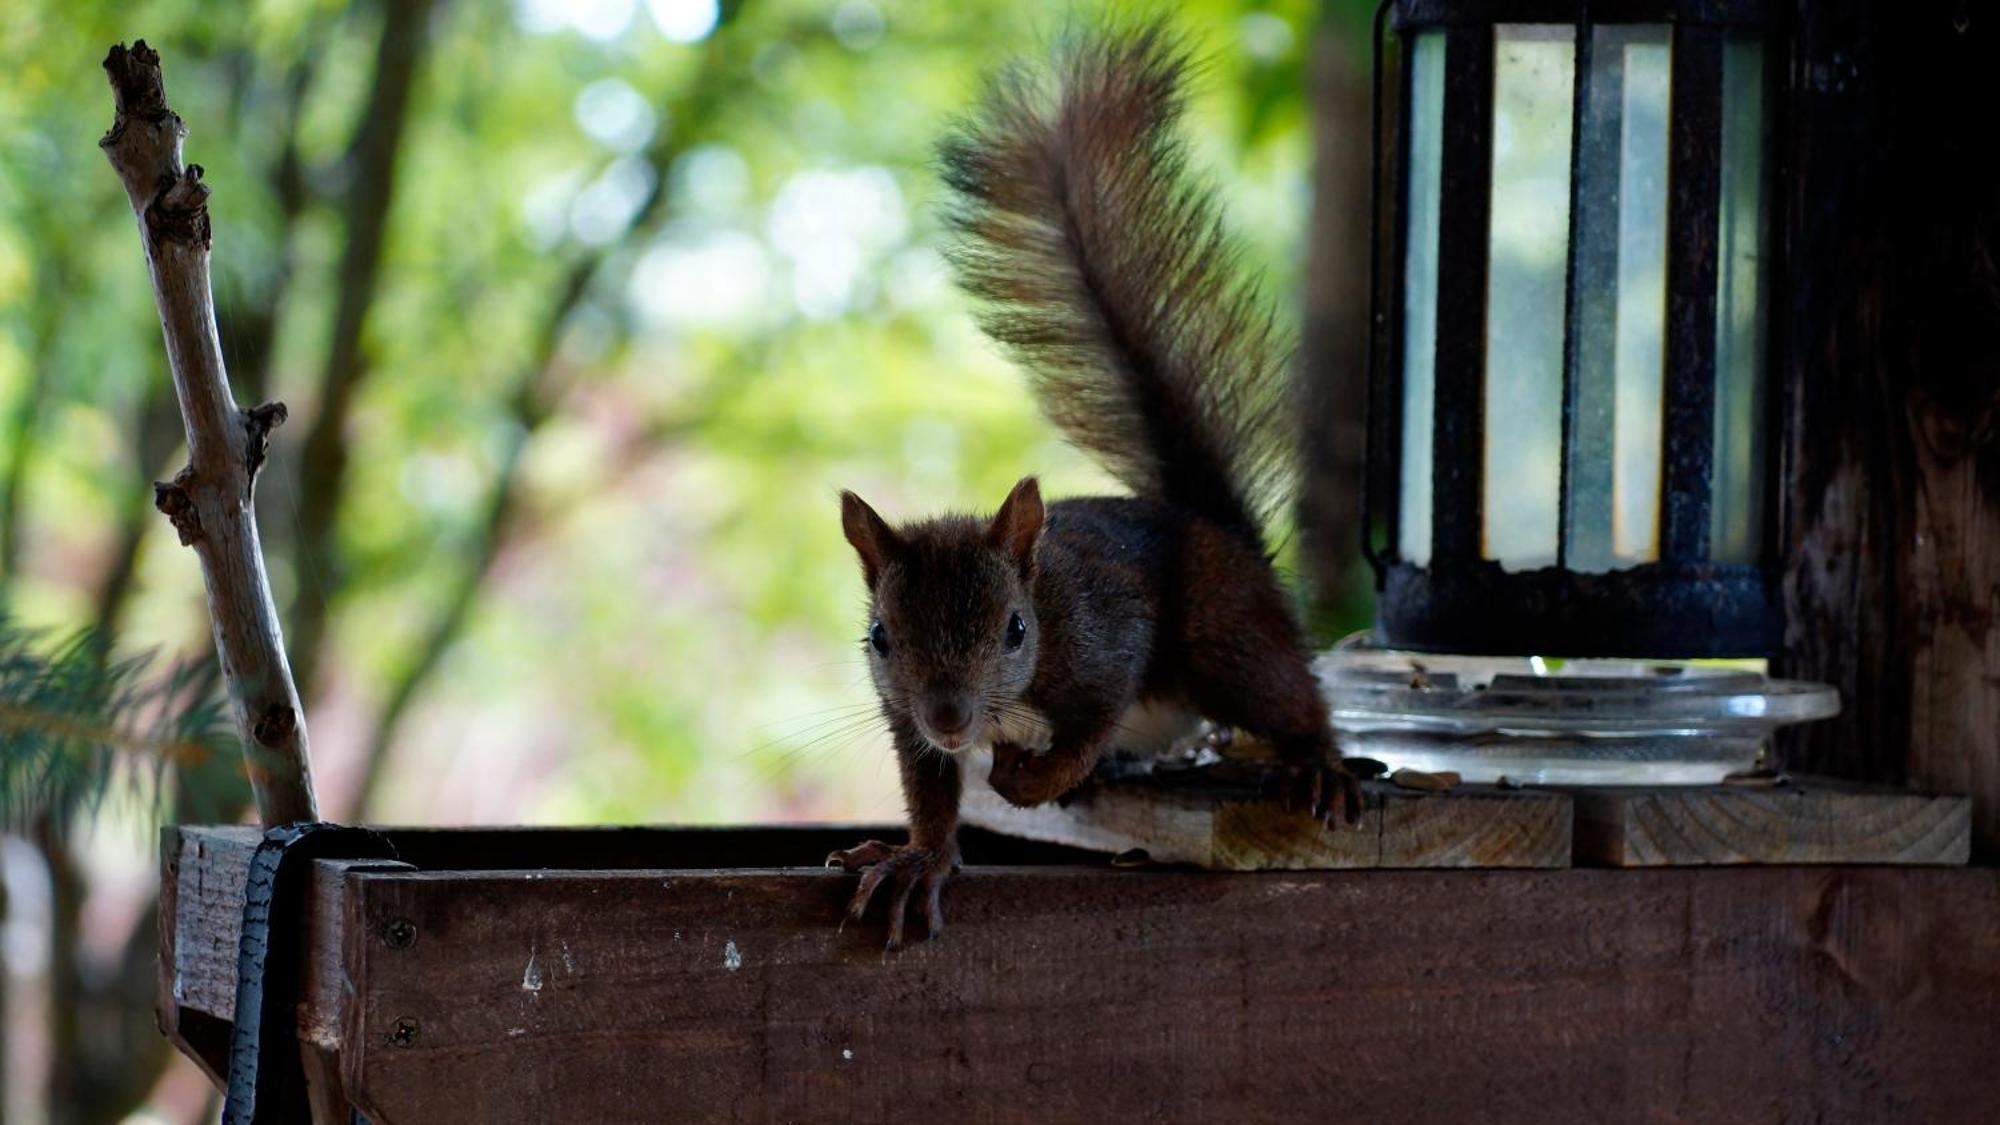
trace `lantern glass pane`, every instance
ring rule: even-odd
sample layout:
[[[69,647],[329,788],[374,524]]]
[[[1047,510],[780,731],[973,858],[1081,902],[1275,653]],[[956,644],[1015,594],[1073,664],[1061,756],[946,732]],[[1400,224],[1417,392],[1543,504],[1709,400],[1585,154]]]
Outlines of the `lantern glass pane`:
[[[1404,307],[1402,449],[1397,551],[1401,557],[1417,565],[1428,565],[1432,542],[1432,471],[1438,274],[1446,37],[1444,31],[1428,31],[1415,37],[1410,60],[1410,115]]]
[[[1578,184],[1571,303],[1572,374],[1567,508],[1565,512],[1566,566],[1576,571],[1601,572],[1658,559],[1666,302],[1666,272],[1671,51],[1668,25],[1599,25],[1593,29],[1577,153]]]
[[[1768,242],[1767,113],[1765,103],[1764,48],[1760,40],[1746,36],[1727,39],[1723,52],[1722,128],[1719,203],[1715,423],[1711,487],[1711,559],[1723,563],[1755,564],[1761,561],[1766,445],[1764,362],[1766,351],[1765,289],[1768,283],[1764,252]]]
[[[1483,554],[1512,570],[1553,565],[1557,561],[1562,445],[1562,384],[1576,28],[1570,25],[1504,24],[1495,27],[1492,179],[1484,393]]]

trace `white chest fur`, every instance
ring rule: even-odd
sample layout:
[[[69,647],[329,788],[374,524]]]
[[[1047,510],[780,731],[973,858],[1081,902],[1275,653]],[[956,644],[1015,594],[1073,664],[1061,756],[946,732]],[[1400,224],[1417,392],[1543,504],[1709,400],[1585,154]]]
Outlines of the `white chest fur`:
[[[1133,755],[1158,755],[1193,733],[1199,723],[1199,716],[1172,704],[1149,702],[1132,705],[1123,715],[1111,740],[1111,748]],[[1053,740],[1053,728],[1046,715],[1024,704],[1017,703],[1007,708],[987,738],[966,750],[989,751],[993,742],[1008,742],[1038,751],[1050,750]]]

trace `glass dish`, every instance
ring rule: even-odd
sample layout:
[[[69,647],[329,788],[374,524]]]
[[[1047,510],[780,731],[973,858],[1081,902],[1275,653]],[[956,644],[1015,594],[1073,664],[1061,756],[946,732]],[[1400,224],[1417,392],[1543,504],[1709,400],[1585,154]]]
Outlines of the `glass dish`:
[[[1466,782],[1510,781],[1538,785],[1692,785],[1717,783],[1730,773],[1756,768],[1770,733],[1781,726],[1833,716],[1839,709],[1838,691],[1827,684],[1770,679],[1746,668],[1687,662],[1438,655],[1376,648],[1365,634],[1346,640],[1315,663],[1343,755],[1376,758],[1391,768],[1458,772]]]

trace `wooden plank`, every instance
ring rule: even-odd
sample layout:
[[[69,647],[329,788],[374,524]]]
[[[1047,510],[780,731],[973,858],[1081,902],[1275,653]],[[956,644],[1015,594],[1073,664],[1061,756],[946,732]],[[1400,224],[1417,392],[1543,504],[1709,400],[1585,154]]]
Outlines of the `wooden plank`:
[[[344,1079],[355,1104],[376,1123],[499,1120],[980,1121],[1392,1119],[1401,1121],[1698,1120],[1985,1121],[2000,1094],[2000,1069],[1992,1066],[2000,1014],[2000,873],[1989,869],[1783,868],[1636,871],[1320,872],[1259,875],[1069,869],[971,869],[946,891],[953,927],[940,939],[885,957],[879,923],[840,925],[854,877],[831,871],[352,874],[357,928],[406,917],[421,934],[408,949],[356,946],[357,1016]]]
[[[300,993],[298,1003],[299,1037],[327,1054],[338,1050],[343,1040],[347,1006],[355,990],[347,969],[353,944],[360,941],[388,942],[395,940],[386,930],[350,933],[347,929],[351,915],[346,903],[347,877],[352,872],[407,869],[406,865],[377,860],[313,860],[299,930],[308,937],[299,968]]]
[[[163,891],[162,910],[172,904],[171,926],[163,927],[162,1002],[225,1020],[233,1019],[238,947],[240,937],[245,874],[262,833],[258,829],[233,826],[227,829],[169,828],[163,835],[163,851],[176,857],[170,873],[172,892]]]
[[[229,1021],[233,1020],[245,875],[262,832],[251,827],[169,829],[163,834],[164,881],[162,889],[162,932],[160,1018],[163,1029],[221,1085],[226,1068]],[[344,971],[344,875],[349,869],[395,867],[382,861],[317,860],[308,876],[301,930],[311,936],[303,952],[299,1009],[300,1038],[327,1051],[338,1047],[345,1003],[353,988]],[[183,1045],[176,1030],[184,1025],[200,1028],[201,1042]]]
[[[181,971],[181,954],[184,949],[193,954],[222,939],[206,934],[207,916],[198,911],[184,916],[181,907],[183,895],[200,895],[204,853],[197,853],[189,864],[190,852],[180,828],[168,827],[161,832],[161,884],[158,906],[160,953],[155,1009],[160,1030],[178,1050],[196,1063],[213,1084],[219,1087],[225,1083],[229,1046],[229,1016],[209,1012],[187,999]],[[207,957],[207,967],[212,974],[221,967]],[[236,900],[240,910],[242,881],[239,874]],[[227,994],[233,1006],[233,967]],[[247,852],[241,863],[247,865]]]
[[[561,870],[403,874],[346,870],[339,898],[315,885],[310,913],[338,900],[348,918],[307,931],[322,946],[338,937],[350,1001],[337,1031],[342,1088],[378,1122],[513,1119],[908,1119],[971,1106],[993,1121],[1102,1117],[1279,1119],[1316,1104],[1365,1118],[1543,1120],[1553,1116],[1973,1120],[2000,1090],[1987,1066],[2000,1013],[2000,871],[1960,869],[1752,868],[1641,871],[1213,874],[1074,867],[990,868],[975,864],[946,893],[953,926],[942,941],[883,958],[879,918],[842,930],[837,919],[853,879],[825,871]],[[807,855],[868,828],[601,832],[497,831],[397,833],[413,849],[508,859],[606,848],[717,859]],[[177,833],[172,897],[199,881],[240,890],[240,878],[188,870],[184,858],[247,860],[254,834]],[[408,947],[369,938],[399,918],[416,928]],[[1018,846],[968,830],[969,853]],[[233,983],[182,981],[197,996]]]
[[[1861,863],[1958,865],[1968,861],[1971,842],[1970,799],[1819,779],[1795,779],[1791,785],[1772,789],[1716,787],[1574,790],[1576,863],[1625,867],[1769,863],[1806,864]]]
[[[894,826],[842,824],[790,824],[769,826],[437,827],[382,827],[401,861],[426,869],[501,869],[546,868],[580,869],[754,867],[797,865],[803,856],[816,860],[835,848],[852,845],[856,832],[898,832]],[[242,878],[263,832],[251,826],[184,826],[166,830],[173,849],[189,851],[199,865],[208,867],[218,891],[234,894],[240,908]],[[1061,862],[1077,858],[1065,849],[971,831],[962,840],[966,853],[982,863],[1029,864]]]
[[[2000,19],[1914,18],[1901,4],[1799,3],[1790,6],[1789,92],[1783,132],[1783,302],[1772,310],[1783,362],[1774,385],[1785,394],[1781,548],[1788,626],[1782,673],[1836,684],[1845,704],[1839,719],[1800,726],[1780,739],[1793,768],[1972,794],[1976,848],[2000,855],[2000,573],[2000,316],[1994,313],[1994,263],[2000,260],[2000,149],[1943,107],[2000,105]]]
[[[1573,813],[1565,796],[1545,791],[1507,791],[1488,786],[1463,785],[1444,793],[1419,794],[1390,789],[1383,805],[1380,868],[1516,867],[1529,868],[1559,868],[1570,866]]]
[[[899,826],[784,826],[780,827],[387,829],[399,856],[419,866],[464,869],[590,868],[595,869],[813,866],[834,848],[850,846],[868,835],[900,839]],[[252,826],[171,827],[163,832],[160,1018],[163,1029],[179,1043],[194,1028],[204,1066],[226,1066],[228,1023],[233,1018],[245,877],[262,832]],[[304,927],[317,936],[301,967],[303,986],[301,1027],[308,1040],[330,1049],[335,1047],[349,985],[337,952],[346,941],[342,873],[356,861],[315,861],[306,895]],[[1048,863],[1089,859],[1069,849],[1004,838],[973,829],[962,834],[965,854],[972,863]],[[194,1057],[198,1045],[184,1042],[182,1049]]]
[[[1067,804],[1021,809],[1009,805],[983,784],[967,785],[963,814],[967,822],[993,831],[1066,846],[1115,853],[1140,848],[1155,862],[1192,865],[1212,870],[1305,870],[1367,868],[1488,867],[1558,868],[1570,865],[1571,813],[1568,796],[1542,791],[1501,791],[1489,786],[1460,786],[1444,793],[1421,793],[1365,782],[1366,807],[1358,824],[1328,830],[1303,812],[1286,812],[1273,801],[1241,787],[1164,785],[1140,779],[1097,782],[1073,795]]]

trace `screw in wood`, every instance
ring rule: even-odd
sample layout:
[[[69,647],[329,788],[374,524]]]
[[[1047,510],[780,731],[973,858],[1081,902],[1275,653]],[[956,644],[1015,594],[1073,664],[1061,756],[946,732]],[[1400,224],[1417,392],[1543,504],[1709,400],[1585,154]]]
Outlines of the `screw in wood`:
[[[407,1017],[397,1019],[387,1038],[390,1046],[407,1048],[414,1045],[419,1029],[417,1021]]]
[[[413,947],[417,938],[417,929],[412,921],[402,918],[397,918],[386,923],[381,930],[382,941],[391,949],[403,950]]]

